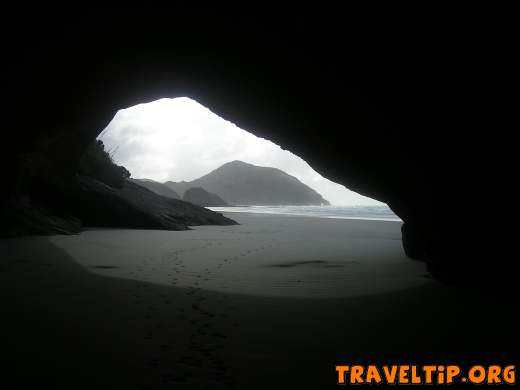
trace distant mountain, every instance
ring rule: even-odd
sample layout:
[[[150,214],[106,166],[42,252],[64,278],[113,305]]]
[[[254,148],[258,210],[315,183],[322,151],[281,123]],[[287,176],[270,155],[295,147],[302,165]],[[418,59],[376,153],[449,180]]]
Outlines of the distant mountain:
[[[190,187],[200,187],[209,192],[216,194],[231,205],[329,205],[329,202],[314,190],[301,182],[296,178],[276,168],[263,167],[257,166],[240,161],[233,161],[225,164],[204,176],[190,182],[169,182],[163,183],[182,196]]]
[[[192,187],[185,192],[183,196],[183,200],[191,203],[197,205],[205,207],[219,207],[228,206],[228,204],[221,198],[217,195],[209,192],[199,187]]]
[[[156,193],[156,194],[170,198],[176,199],[180,199],[180,196],[175,191],[164,184],[150,179],[128,179],[138,185],[146,188],[151,191]]]

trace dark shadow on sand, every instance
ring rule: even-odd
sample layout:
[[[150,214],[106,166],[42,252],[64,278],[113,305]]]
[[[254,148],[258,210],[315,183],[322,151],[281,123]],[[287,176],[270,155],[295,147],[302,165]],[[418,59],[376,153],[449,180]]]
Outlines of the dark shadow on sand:
[[[186,289],[98,275],[89,272],[44,237],[18,240],[22,246],[8,247],[0,276],[2,288],[2,334],[5,338],[1,352],[9,363],[3,375],[3,381],[15,380],[21,388],[38,388],[50,384],[55,388],[166,388],[235,388],[248,389],[283,388],[336,388],[334,364],[371,363],[398,364],[445,363],[468,364],[516,364],[518,357],[517,321],[514,316],[518,306],[456,288],[441,286],[433,282],[417,288],[369,296],[332,299],[273,298],[217,293],[194,288]],[[273,266],[307,266],[324,265],[322,260]]]

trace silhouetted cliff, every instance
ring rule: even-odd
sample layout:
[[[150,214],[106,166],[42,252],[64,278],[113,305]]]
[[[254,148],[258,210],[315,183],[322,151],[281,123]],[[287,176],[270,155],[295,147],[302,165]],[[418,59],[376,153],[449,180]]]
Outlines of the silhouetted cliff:
[[[121,188],[114,188],[89,177],[82,176],[78,178],[81,187],[80,196],[80,205],[77,210],[77,214],[86,225],[96,226],[140,228],[175,230],[187,230],[188,226],[205,225],[233,225],[237,223],[220,214],[204,208],[181,200],[164,197],[153,192],[130,181],[126,181]]]
[[[167,186],[181,195],[190,187],[200,187],[207,191],[216,194],[230,204],[235,205],[326,205],[330,203],[314,190],[301,182],[296,178],[276,168],[260,167],[240,161],[232,161],[221,166],[208,174],[190,182],[165,182]]]
[[[79,233],[85,225],[90,226],[185,230],[191,225],[228,225],[237,223],[220,214],[188,202],[172,198],[178,195],[165,185],[151,181],[129,179],[130,173],[125,167],[115,164],[102,142],[94,140],[79,160],[76,172],[72,171],[69,175],[60,175],[61,171],[41,157],[37,155],[28,161],[31,174],[35,179],[32,191],[38,191],[39,197],[35,199],[27,194],[2,211],[3,223],[0,227],[0,236],[15,236],[29,234],[72,234]],[[145,186],[153,187],[157,192],[149,191]],[[157,194],[160,190],[168,196]],[[51,157],[59,153],[49,153]]]

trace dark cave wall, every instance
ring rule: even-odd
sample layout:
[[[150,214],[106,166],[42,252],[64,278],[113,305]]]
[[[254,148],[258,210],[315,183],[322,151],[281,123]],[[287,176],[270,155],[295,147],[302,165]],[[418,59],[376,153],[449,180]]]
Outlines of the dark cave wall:
[[[224,118],[261,137],[269,139],[303,158],[321,174],[360,193],[385,202],[405,221],[405,247],[413,258],[440,251],[443,228],[436,212],[449,201],[440,189],[448,183],[447,167],[453,164],[445,144],[454,130],[448,120],[453,98],[443,92],[443,83],[453,70],[445,67],[443,61],[451,55],[449,47],[440,48],[436,31],[372,21],[378,30],[354,23],[357,17],[315,12],[280,14],[203,9],[121,10],[82,10],[64,17],[54,12],[14,13],[10,17],[17,22],[17,35],[12,37],[12,25],[4,25],[7,59],[3,64],[2,81],[6,88],[3,95],[4,125],[10,141],[1,144],[4,166],[11,166],[5,180],[13,185],[10,190],[2,192],[4,206],[26,194],[33,198],[43,198],[59,207],[66,202],[68,182],[73,182],[79,158],[86,147],[103,129],[119,109],[165,97],[189,96]]]

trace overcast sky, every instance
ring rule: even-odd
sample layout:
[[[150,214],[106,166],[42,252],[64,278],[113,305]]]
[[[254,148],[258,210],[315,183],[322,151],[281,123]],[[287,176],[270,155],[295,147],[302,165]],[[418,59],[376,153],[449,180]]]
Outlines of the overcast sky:
[[[321,176],[302,159],[268,140],[260,138],[221,118],[192,99],[186,98],[165,99],[120,110],[100,136],[108,149],[114,153],[114,160],[128,169],[134,178],[147,178],[162,182],[169,180],[174,181],[190,181],[203,175],[230,161],[239,160],[256,165],[278,168],[294,176],[317,191],[334,205],[372,205],[381,203],[351,191]]]

